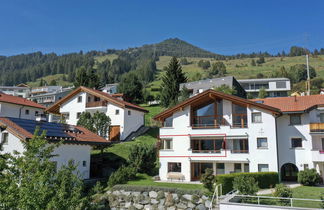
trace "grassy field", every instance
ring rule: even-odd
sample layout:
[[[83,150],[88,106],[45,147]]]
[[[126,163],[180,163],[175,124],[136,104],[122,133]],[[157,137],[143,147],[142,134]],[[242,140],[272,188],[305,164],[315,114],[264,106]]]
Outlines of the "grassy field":
[[[239,59],[223,61],[226,66],[227,70],[227,74],[235,77],[239,79],[255,78],[258,73],[262,73],[266,76],[270,76],[276,70],[280,69],[281,66],[283,66],[288,70],[292,66],[296,64],[305,64],[306,61],[304,56],[298,56],[294,57],[283,57],[285,58],[275,57],[265,58],[265,63],[261,65],[256,66],[252,66],[251,63],[252,59],[250,58]],[[212,63],[217,62],[217,60],[209,58],[201,59],[203,58],[187,58],[190,64],[188,65],[182,65],[182,68],[190,81],[198,71],[203,77],[207,75],[205,70],[197,66],[198,60],[208,60]],[[151,87],[159,87],[161,83],[160,79],[163,74],[163,68],[168,65],[171,58],[170,56],[161,56],[159,60],[156,64],[158,69],[160,70],[157,76],[155,81],[150,84]],[[316,58],[311,56],[309,61],[311,66],[315,68],[319,77],[324,77],[324,56],[322,55]]]
[[[174,183],[168,183],[154,182],[151,176],[144,174],[138,174],[136,180],[129,181],[128,180],[127,185],[132,185],[151,186],[168,187],[173,188],[177,188],[195,190],[202,190],[204,189],[202,184],[192,184]]]
[[[46,81],[48,85],[53,80],[55,80],[57,83],[57,85],[60,85],[64,87],[70,86],[74,85],[73,84],[67,81],[64,81],[63,79],[63,75],[65,74],[58,74],[54,75],[50,75],[45,77],[42,77],[42,79]],[[41,78],[40,78],[38,79],[34,82],[28,82],[27,84],[31,87],[38,87],[40,83]],[[67,75],[66,76],[67,78]]]

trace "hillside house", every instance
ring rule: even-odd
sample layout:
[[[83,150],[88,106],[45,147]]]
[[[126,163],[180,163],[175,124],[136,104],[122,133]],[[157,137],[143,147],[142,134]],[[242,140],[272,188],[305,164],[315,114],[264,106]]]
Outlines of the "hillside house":
[[[53,106],[49,107],[46,111],[52,114],[58,115],[62,115],[66,120],[68,124],[76,125],[79,118],[82,112],[89,112],[93,114],[97,111],[105,113],[106,115],[110,117],[111,121],[110,132],[109,130],[108,138],[112,141],[124,140],[134,132],[138,131],[140,129],[144,126],[144,116],[148,111],[141,107],[130,103],[123,100],[119,98],[119,96],[114,97],[114,96],[104,92],[97,90],[92,89],[85,87],[79,87],[57,102]],[[52,121],[52,118],[49,119]]]

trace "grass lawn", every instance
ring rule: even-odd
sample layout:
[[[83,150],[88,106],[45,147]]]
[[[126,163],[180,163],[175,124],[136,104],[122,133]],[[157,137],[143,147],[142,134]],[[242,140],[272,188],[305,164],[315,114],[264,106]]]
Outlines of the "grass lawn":
[[[52,80],[56,81],[57,85],[64,86],[62,87],[72,86],[73,84],[73,83],[66,81],[65,82],[63,78],[64,74],[56,74],[54,75],[50,75],[40,78],[39,78],[34,82],[28,82],[27,84],[31,87],[38,87],[40,83],[41,78],[42,79],[47,82],[48,86]],[[66,79],[68,76],[69,75],[65,75]]]
[[[149,111],[149,113],[145,114],[145,125],[148,126],[153,126],[157,125],[157,121],[156,123],[153,119],[154,116],[158,114],[164,110],[166,110],[159,105],[151,105],[141,104],[140,106]]]
[[[153,181],[151,176],[144,174],[138,174],[136,180],[128,181],[127,184],[128,185],[153,186],[165,187],[176,188],[184,189],[197,190],[202,190],[204,189],[202,184],[191,184],[173,183],[167,183],[155,182]]]

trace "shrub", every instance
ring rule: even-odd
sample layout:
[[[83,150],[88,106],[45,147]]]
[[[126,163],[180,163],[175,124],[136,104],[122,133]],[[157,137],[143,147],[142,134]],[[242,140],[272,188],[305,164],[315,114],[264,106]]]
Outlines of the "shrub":
[[[308,186],[314,186],[319,184],[321,179],[320,175],[319,175],[315,169],[305,169],[304,171],[300,171],[298,174],[298,182],[303,185]]]
[[[117,171],[113,172],[111,176],[109,177],[108,184],[109,187],[112,187],[117,184],[123,184],[127,183],[127,181],[134,179],[136,176],[136,169],[132,167],[128,166],[127,167],[123,166],[121,166]]]
[[[275,193],[274,191],[273,196],[277,197],[281,197],[290,198],[292,197],[292,192],[291,188],[288,187],[283,184],[277,184],[275,187]]]
[[[233,188],[239,191],[240,194],[247,195],[255,195],[258,191],[259,190],[258,183],[253,177],[248,175],[249,174],[242,174],[240,175],[235,177],[233,183]]]
[[[133,167],[140,173],[145,173],[151,175],[155,172],[156,167],[157,153],[157,149],[152,145],[137,144],[132,147],[131,146],[130,153],[128,159],[130,160],[129,162],[129,166]]]
[[[207,189],[208,189],[209,192],[213,192],[213,185],[215,182],[215,176],[213,174],[213,170],[209,168],[207,168],[205,172],[202,176],[201,181],[202,182],[204,187]]]
[[[225,194],[233,190],[233,182],[235,177],[244,174],[251,176],[258,182],[258,187],[262,189],[269,188],[273,187],[274,186],[278,183],[279,179],[278,173],[276,172],[256,172],[252,173],[237,173],[229,174],[217,175],[216,178],[216,183],[218,184],[222,184],[222,188],[223,194]]]

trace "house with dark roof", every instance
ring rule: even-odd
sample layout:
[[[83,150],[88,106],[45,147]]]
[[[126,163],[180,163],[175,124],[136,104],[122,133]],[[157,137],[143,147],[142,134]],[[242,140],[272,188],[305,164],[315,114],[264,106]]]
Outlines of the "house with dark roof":
[[[21,97],[9,95],[8,94],[0,93],[0,117],[13,117],[17,118],[34,120],[44,114],[45,107],[41,105],[27,99]]]
[[[98,111],[106,114],[111,120],[110,130],[107,136],[108,139],[112,141],[124,140],[131,135],[144,127],[144,116],[148,111],[140,106],[124,101],[117,95],[113,95],[97,90],[85,87],[79,87],[60,100],[50,107],[45,110],[53,115],[59,115],[63,116],[68,124],[76,125],[79,118],[82,112],[89,112],[92,114]],[[52,121],[51,116],[49,121]]]
[[[216,88],[225,85],[233,89],[235,89],[236,93],[234,95],[241,97],[246,98],[246,92],[244,89],[236,79],[232,76],[226,76],[228,77],[213,78],[190,82],[180,84],[180,90],[181,90],[185,87],[190,90],[191,97],[200,93],[206,90]]]
[[[25,150],[23,142],[30,140],[33,136],[36,128],[39,128],[39,134],[46,130],[46,137],[45,137],[49,144],[57,142],[63,142],[54,150],[52,160],[56,165],[57,169],[61,168],[63,165],[67,165],[70,160],[73,160],[77,167],[76,169],[84,180],[90,178],[90,156],[92,147],[97,146],[104,147],[110,145],[109,141],[97,135],[82,127],[65,124],[16,118],[10,117],[0,117],[0,143],[3,149],[0,153],[14,153],[14,150],[22,154]]]

